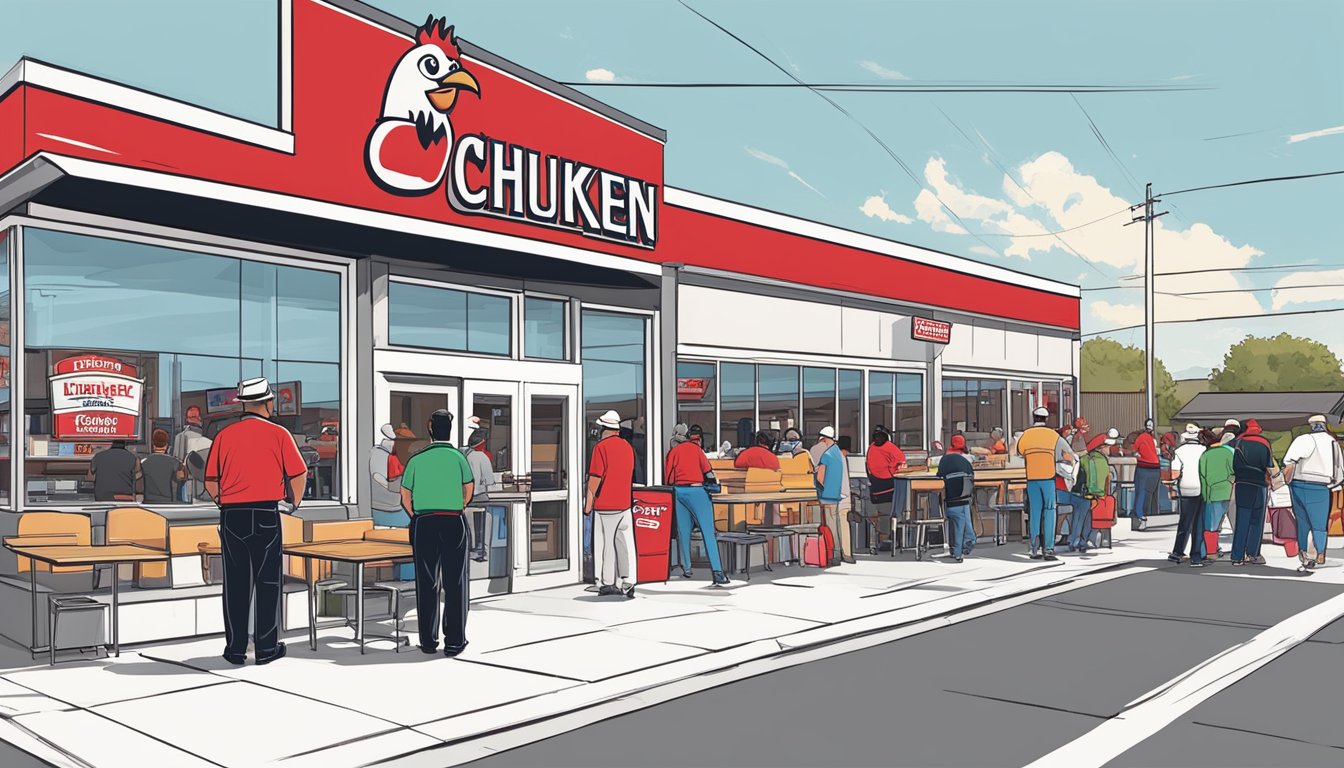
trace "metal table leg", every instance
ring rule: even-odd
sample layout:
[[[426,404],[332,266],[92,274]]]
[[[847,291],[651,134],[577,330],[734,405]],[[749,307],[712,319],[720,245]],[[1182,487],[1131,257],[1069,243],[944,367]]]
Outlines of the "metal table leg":
[[[112,563],[112,614],[111,618],[112,628],[114,657],[119,657],[119,563]]]
[[[36,561],[30,558],[29,559],[31,595],[31,617],[32,623],[31,650],[32,659],[38,651],[37,637],[38,629],[37,585],[36,568]],[[50,646],[54,639],[50,637],[48,639]]]
[[[317,636],[316,631],[317,627],[316,584],[314,576],[313,562],[311,557],[305,557],[305,572],[308,592],[309,628],[310,650],[317,651]]]
[[[356,621],[356,638],[360,646],[361,655],[365,653],[364,632],[364,584],[363,580],[364,564],[361,562],[356,564],[356,594],[357,598]]]

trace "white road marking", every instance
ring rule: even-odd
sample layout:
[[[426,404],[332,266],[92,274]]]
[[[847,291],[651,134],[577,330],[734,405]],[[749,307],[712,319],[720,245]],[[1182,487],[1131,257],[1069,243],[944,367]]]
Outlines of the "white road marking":
[[[1344,595],[1338,595],[1272,626],[1244,643],[1216,655],[1126,706],[1119,714],[1080,737],[1033,762],[1026,768],[1083,768],[1103,766],[1154,735],[1190,710],[1254,672],[1303,642],[1326,626],[1344,616]]]

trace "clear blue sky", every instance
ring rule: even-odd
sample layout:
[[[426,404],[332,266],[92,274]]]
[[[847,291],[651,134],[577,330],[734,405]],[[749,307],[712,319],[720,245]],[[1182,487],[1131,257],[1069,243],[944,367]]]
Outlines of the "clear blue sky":
[[[490,2],[374,0],[374,4],[417,23],[430,13],[447,16],[461,36],[560,81],[623,84],[583,86],[589,93],[668,130],[667,183],[1084,285],[1084,333],[1142,322],[1142,292],[1121,278],[1141,270],[1142,241],[1124,213],[1090,224],[1140,198],[1145,181],[1161,192],[1221,182],[1344,169],[1344,54],[1336,39],[1344,23],[1344,3],[1327,0],[1209,0],[1104,2],[955,0],[913,2],[757,0],[687,2],[805,81],[892,86],[1019,85],[1191,86],[1199,91],[1117,93],[831,93],[851,119],[806,89],[658,89],[637,86],[650,83],[788,83],[788,76],[674,0],[497,0]],[[1159,279],[1160,292],[1233,291],[1199,296],[1159,295],[1159,320],[1254,314],[1250,319],[1159,326],[1158,353],[1176,374],[1204,375],[1243,334],[1289,332],[1320,339],[1344,355],[1344,313],[1274,317],[1272,313],[1344,307],[1339,201],[1344,198],[1344,177],[1169,196],[1158,236],[1158,271],[1317,264],[1336,268],[1215,272]],[[266,122],[275,120],[275,0],[108,0],[104,2],[0,0],[0,60],[24,53]],[[915,173],[916,181],[865,132],[866,125]],[[1141,330],[1110,334],[1124,343],[1142,343]],[[1274,293],[1247,289],[1317,285]]]

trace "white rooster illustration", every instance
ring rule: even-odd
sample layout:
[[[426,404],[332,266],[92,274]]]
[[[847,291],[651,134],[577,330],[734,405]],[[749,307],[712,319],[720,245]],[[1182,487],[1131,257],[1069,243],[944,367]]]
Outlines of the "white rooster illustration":
[[[462,89],[480,95],[479,83],[459,62],[460,54],[453,28],[442,18],[435,20],[432,16],[418,29],[414,46],[404,54],[393,69],[387,84],[380,117],[376,122],[366,142],[365,163],[370,177],[387,192],[406,195],[422,195],[436,188],[446,173],[454,138],[449,116]]]

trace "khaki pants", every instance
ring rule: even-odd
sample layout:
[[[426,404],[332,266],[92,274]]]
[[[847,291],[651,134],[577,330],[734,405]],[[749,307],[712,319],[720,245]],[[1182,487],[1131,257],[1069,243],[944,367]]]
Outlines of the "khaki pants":
[[[594,545],[595,569],[601,585],[627,588],[636,585],[634,558],[636,554],[633,530],[632,509],[616,512],[594,512]]]
[[[848,512],[840,510],[840,505],[823,503],[821,507],[825,524],[831,529],[835,540],[835,550],[832,554],[833,557],[853,558],[851,536],[851,529],[848,519]]]

